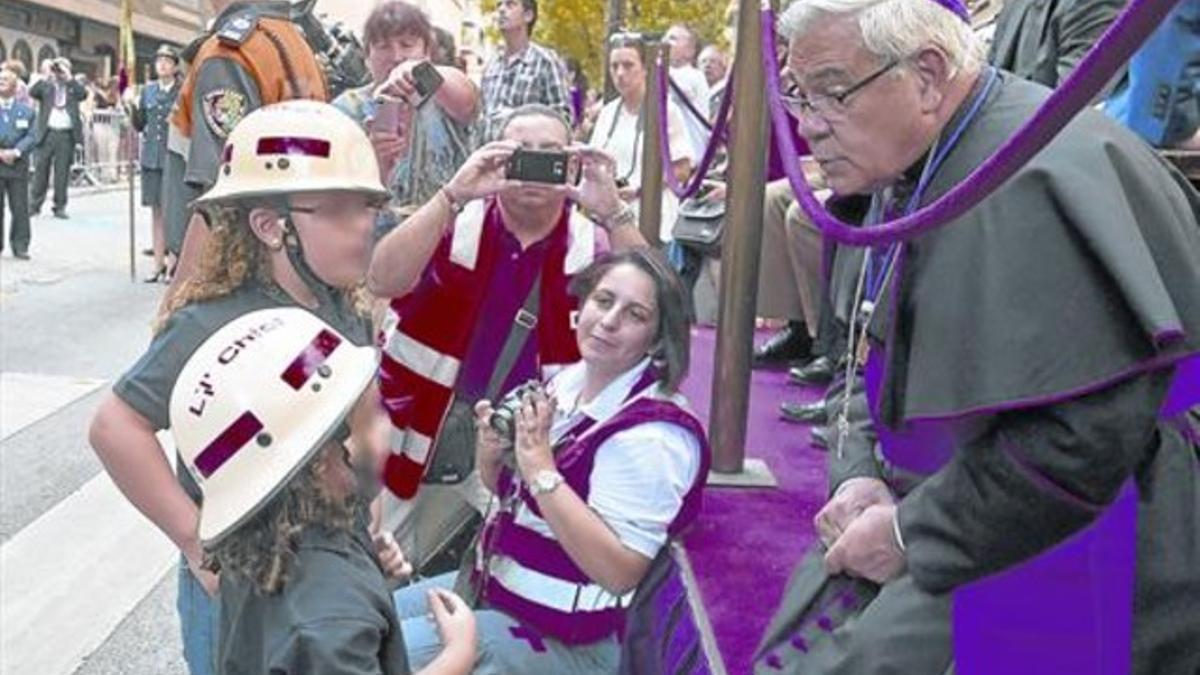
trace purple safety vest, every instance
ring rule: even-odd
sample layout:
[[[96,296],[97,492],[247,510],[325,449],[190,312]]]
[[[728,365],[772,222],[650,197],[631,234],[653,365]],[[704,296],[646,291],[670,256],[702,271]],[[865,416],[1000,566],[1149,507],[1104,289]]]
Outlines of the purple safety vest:
[[[540,633],[570,645],[592,643],[610,636],[622,634],[628,597],[615,597],[600,588],[579,568],[556,540],[516,523],[514,509],[505,507],[486,526],[481,538],[479,558],[487,565],[490,557],[502,557],[524,569],[576,587],[571,606],[554,606],[540,598],[507,587],[492,574],[485,575],[477,568],[474,575],[476,583],[482,583],[483,597],[489,606],[502,611]],[[649,422],[664,422],[677,425],[692,433],[701,445],[701,464],[694,483],[685,495],[680,509],[667,529],[670,537],[678,536],[699,515],[702,491],[710,468],[711,454],[704,429],[694,416],[671,401],[648,397],[631,400],[656,381],[657,375],[652,367],[648,369],[633,388],[624,407],[606,422],[593,429],[595,420],[584,419],[567,433],[559,444],[554,464],[567,483],[585,502],[590,492],[590,481],[597,451],[613,434]],[[498,480],[498,494],[521,504],[540,517],[541,513],[527,486],[516,478],[510,469],[504,467]]]

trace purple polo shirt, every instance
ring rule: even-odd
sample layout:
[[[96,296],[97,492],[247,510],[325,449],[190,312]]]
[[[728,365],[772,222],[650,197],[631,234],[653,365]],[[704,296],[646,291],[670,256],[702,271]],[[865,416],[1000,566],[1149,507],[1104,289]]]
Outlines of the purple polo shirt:
[[[457,394],[469,401],[476,401],[484,396],[495,365],[514,322],[514,318],[530,293],[547,254],[548,238],[537,242],[522,250],[520,242],[507,228],[501,228],[494,244],[501,248],[497,255],[492,276],[484,295],[476,330],[471,340],[455,389]],[[528,337],[497,398],[527,380],[539,377],[537,365],[537,334],[535,329]],[[495,217],[499,217],[499,209],[491,209]]]

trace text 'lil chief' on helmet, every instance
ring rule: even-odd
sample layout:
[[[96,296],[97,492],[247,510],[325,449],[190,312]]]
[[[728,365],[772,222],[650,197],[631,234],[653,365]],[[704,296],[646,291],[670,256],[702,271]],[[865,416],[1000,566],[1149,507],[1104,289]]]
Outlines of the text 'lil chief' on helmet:
[[[299,308],[271,308],[248,313],[221,327],[200,346],[185,365],[172,391],[169,406],[171,427],[181,459],[204,492],[199,527],[200,542],[208,549],[256,514],[297,475],[335,433],[376,373],[378,355],[375,347],[358,347],[310,312]]]

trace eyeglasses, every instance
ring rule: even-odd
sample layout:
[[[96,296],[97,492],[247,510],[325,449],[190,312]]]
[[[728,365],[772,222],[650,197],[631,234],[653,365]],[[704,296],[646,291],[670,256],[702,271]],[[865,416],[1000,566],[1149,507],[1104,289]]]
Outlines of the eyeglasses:
[[[828,123],[845,117],[849,97],[863,89],[899,64],[901,60],[895,59],[842,91],[835,93],[807,95],[794,93],[799,89],[798,85],[793,84],[781,98],[788,112],[799,121],[816,117]]]
[[[383,203],[372,200],[362,202],[351,202],[327,204],[322,204],[312,207],[307,207],[292,205],[287,209],[294,213],[301,213],[309,215],[314,215],[323,220],[336,221],[352,218],[359,215],[364,209],[373,215],[383,207]]]

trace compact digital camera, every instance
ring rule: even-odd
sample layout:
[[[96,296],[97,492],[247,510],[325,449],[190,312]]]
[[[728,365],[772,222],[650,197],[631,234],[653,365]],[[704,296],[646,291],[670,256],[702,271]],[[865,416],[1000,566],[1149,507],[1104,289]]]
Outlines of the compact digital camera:
[[[522,407],[524,397],[528,394],[544,392],[543,384],[536,380],[530,380],[509,391],[493,408],[493,413],[489,421],[490,426],[504,439],[515,446],[516,419]]]

